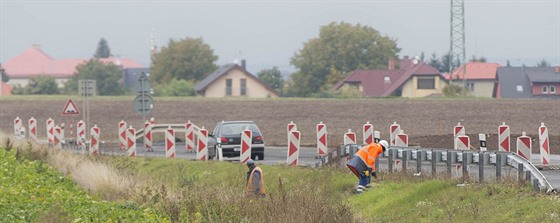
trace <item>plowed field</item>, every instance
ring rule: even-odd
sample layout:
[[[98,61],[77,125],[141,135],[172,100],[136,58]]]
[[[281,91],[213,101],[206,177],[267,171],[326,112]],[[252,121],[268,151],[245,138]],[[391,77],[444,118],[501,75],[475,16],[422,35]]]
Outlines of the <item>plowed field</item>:
[[[478,149],[478,133],[488,134],[487,145],[489,150],[496,150],[498,145],[497,140],[498,126],[505,122],[511,127],[511,146],[515,148],[515,140],[523,131],[533,138],[533,151],[538,152],[538,129],[542,121],[548,127],[551,153],[560,154],[560,100],[545,100],[445,99],[304,99],[262,99],[258,100],[242,99],[213,99],[191,98],[183,99],[155,98],[155,107],[148,117],[155,117],[157,123],[185,123],[188,119],[197,125],[212,129],[216,122],[223,120],[254,120],[260,127],[265,137],[267,145],[285,146],[287,144],[286,125],[293,120],[302,134],[301,146],[315,146],[315,125],[321,121],[327,124],[329,145],[333,147],[342,143],[344,133],[351,129],[356,133],[360,143],[362,139],[361,127],[367,121],[371,122],[376,130],[381,131],[381,138],[389,139],[389,126],[396,121],[409,137],[409,145],[427,148],[453,148],[453,127],[459,122],[465,127],[467,135],[471,136],[471,145]],[[10,97],[0,99],[0,130],[10,133],[13,131],[13,120],[17,115],[26,123],[29,118],[33,116],[39,121],[39,138],[46,138],[45,120],[51,116],[57,124],[65,122],[67,135],[71,118],[75,124],[82,116],[62,116],[61,112],[68,98]],[[101,139],[107,141],[117,141],[117,122],[124,120],[137,129],[142,126],[142,116],[132,109],[132,97],[109,98],[97,97],[90,101],[90,122],[99,126],[102,130]],[[74,101],[79,109],[83,108],[81,98],[73,97]]]

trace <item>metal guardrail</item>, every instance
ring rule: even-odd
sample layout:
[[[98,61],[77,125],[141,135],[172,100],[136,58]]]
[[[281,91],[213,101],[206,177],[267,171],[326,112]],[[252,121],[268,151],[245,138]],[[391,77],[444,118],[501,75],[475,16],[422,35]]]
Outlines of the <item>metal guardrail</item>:
[[[544,191],[548,193],[552,192],[556,190],[548,181],[546,177],[530,162],[514,153],[510,152],[488,151],[484,152],[467,150],[458,150],[427,148],[399,147],[392,147],[385,151],[378,159],[387,160],[388,172],[395,172],[395,168],[394,161],[400,160],[402,164],[401,171],[409,171],[414,170],[414,166],[409,166],[409,163],[416,161],[416,174],[431,167],[431,173],[433,177],[437,174],[438,164],[441,170],[441,164],[445,164],[446,173],[451,178],[453,166],[459,164],[461,165],[461,176],[466,183],[469,177],[469,169],[473,166],[478,166],[478,178],[481,182],[485,180],[484,174],[488,167],[495,167],[496,179],[500,180],[502,176],[502,167],[510,167],[516,169],[519,181],[525,180],[531,182],[535,190]],[[326,164],[339,163],[343,166],[346,162],[346,158],[350,159],[363,145],[359,144],[342,145],[328,155],[322,162]],[[380,162],[376,162],[376,169],[379,168]]]
[[[185,124],[154,124],[152,127],[152,132],[165,132],[165,130],[171,127],[176,132],[184,132],[186,131]],[[142,138],[144,135],[144,128],[140,129],[136,132],[136,138],[137,140]],[[192,123],[193,129],[197,133],[200,129],[201,128],[197,126],[193,124]],[[196,134],[194,134],[195,136],[196,138]]]

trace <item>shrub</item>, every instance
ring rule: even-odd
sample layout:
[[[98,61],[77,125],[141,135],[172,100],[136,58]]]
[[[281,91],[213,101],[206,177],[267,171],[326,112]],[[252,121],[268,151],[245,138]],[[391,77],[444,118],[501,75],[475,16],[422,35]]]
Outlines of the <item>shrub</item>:
[[[448,97],[461,96],[467,96],[468,94],[468,89],[463,86],[457,85],[451,84],[453,85],[449,85],[443,88],[443,92],[444,96]]]

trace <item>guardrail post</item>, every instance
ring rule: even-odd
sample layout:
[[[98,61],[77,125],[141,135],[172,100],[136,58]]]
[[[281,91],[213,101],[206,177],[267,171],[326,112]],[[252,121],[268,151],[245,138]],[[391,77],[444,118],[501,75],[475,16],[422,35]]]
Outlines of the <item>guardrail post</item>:
[[[480,183],[484,182],[484,164],[485,160],[484,158],[484,154],[485,153],[481,152],[479,154],[479,161],[478,159],[479,165],[479,181]]]
[[[465,151],[463,151],[462,154],[462,174],[463,182],[467,182],[469,178],[468,173],[468,155],[470,154]]]
[[[451,152],[447,151],[446,154],[447,171],[447,175],[450,179],[452,176],[452,156]]]
[[[375,169],[375,171],[379,171],[379,157],[377,157],[374,165]]]
[[[422,167],[422,160],[424,157],[424,151],[418,150],[416,152],[416,167],[417,171],[415,172],[420,173],[421,173]]]
[[[405,173],[407,172],[407,168],[408,158],[410,151],[408,150],[403,150],[402,153],[402,172]]]
[[[498,153],[496,153],[496,181],[500,182],[501,180],[502,160],[501,162],[502,158],[502,155]]]
[[[540,191],[539,180],[537,179],[533,179],[533,186],[535,191]]]
[[[393,151],[392,149],[388,151],[389,156],[388,157],[388,171],[389,173],[393,172],[393,155],[394,149]]]
[[[523,169],[524,169],[523,163],[518,163],[518,180],[521,185],[523,181],[523,171],[524,173]]]
[[[531,182],[532,182],[531,179],[532,179],[532,175],[530,170],[526,170],[525,173],[525,180]]]
[[[432,150],[431,152],[431,156],[432,172],[432,177],[435,177],[437,173],[437,151]]]

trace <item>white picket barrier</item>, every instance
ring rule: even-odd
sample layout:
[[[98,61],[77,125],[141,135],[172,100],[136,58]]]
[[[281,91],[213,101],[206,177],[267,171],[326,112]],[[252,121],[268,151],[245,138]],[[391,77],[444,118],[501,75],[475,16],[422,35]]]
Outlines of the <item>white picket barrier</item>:
[[[195,145],[194,140],[194,129],[193,124],[189,119],[185,126],[186,130],[185,133],[185,137],[186,151],[189,152],[194,152]]]
[[[144,139],[144,143],[145,151],[147,152],[151,152],[153,151],[152,147],[153,143],[152,136],[152,128],[153,124],[150,121],[146,120],[144,124],[144,131],[145,133],[143,139]]]
[[[299,157],[300,141],[300,136],[301,136],[299,131],[295,130],[296,131],[291,131],[288,136],[289,140],[288,152],[287,157],[287,164],[291,166],[297,166],[298,164]]]
[[[461,125],[460,122],[455,126],[454,127],[454,132],[453,130],[454,136],[454,149],[457,150],[459,145],[456,143],[458,142],[457,140],[458,136],[465,136],[465,130],[464,126]]]
[[[136,142],[136,131],[131,125],[126,131],[126,145],[127,155],[130,157],[135,157],[136,155],[136,151],[137,147]]]
[[[175,158],[175,151],[176,153],[175,144],[175,130],[170,127],[169,126],[165,133],[165,138],[166,156],[168,158]]]
[[[531,138],[528,136],[526,136],[526,132],[522,132],[522,136],[518,137],[517,138],[517,154],[530,162],[532,162],[531,159],[531,153],[532,149]]]
[[[369,144],[373,142],[374,142],[374,131],[373,126],[368,120],[363,126],[362,132],[363,134],[363,144]]]
[[[127,143],[128,136],[127,135],[127,123],[123,120],[121,120],[118,124],[118,133],[119,137],[118,138],[119,144],[119,148],[122,150],[124,150],[128,148]]]
[[[326,156],[328,152],[327,139],[327,126],[321,121],[320,123],[316,125],[317,146],[317,156],[322,157],[322,156]]]
[[[38,142],[37,131],[37,120],[35,118],[31,117],[28,121],[29,139],[33,142]]]
[[[399,134],[397,134],[396,139],[396,146],[399,147],[408,147],[408,135],[403,132],[403,130],[400,130]]]
[[[396,123],[398,122],[394,122],[391,126],[390,124],[390,139],[389,146],[396,146],[397,143],[396,142],[397,135],[400,131],[401,129],[399,124]]]
[[[91,136],[90,146],[89,151],[90,149],[90,155],[98,155],[99,153],[100,134],[100,130],[98,126],[97,128],[97,125],[93,125],[95,126],[90,129],[90,138]]]
[[[208,131],[203,127],[198,131],[198,135],[197,152],[197,160],[206,161],[207,161],[208,157],[208,144],[207,146],[208,140]]]
[[[54,133],[55,121],[51,118],[49,117],[46,121],[47,138],[47,142],[48,144],[52,144],[54,139]]]
[[[504,121],[501,126],[500,124],[498,131],[499,129],[498,142],[498,150],[501,151],[510,152],[510,128]]]
[[[240,155],[240,161],[243,165],[244,164],[251,158],[251,149],[252,135],[252,131],[247,128],[248,129],[246,129],[242,131]]]
[[[549,136],[547,127],[544,124],[544,122],[541,122],[541,126],[539,128],[539,146],[540,148],[541,162],[544,167],[550,163],[550,155],[549,140]]]

